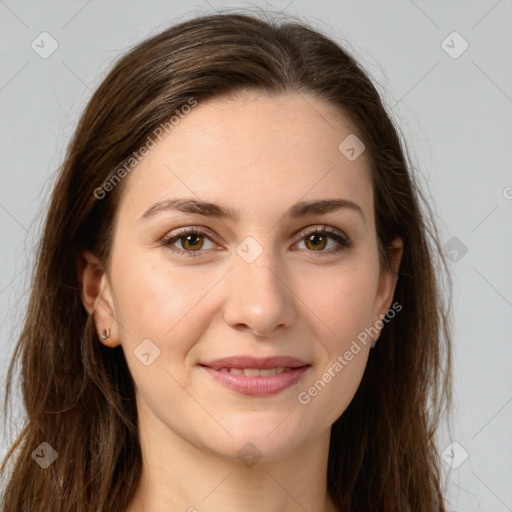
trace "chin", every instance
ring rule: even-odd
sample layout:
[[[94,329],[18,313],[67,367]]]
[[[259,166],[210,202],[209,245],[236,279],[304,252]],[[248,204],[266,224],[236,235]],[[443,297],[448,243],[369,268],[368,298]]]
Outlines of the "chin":
[[[296,419],[292,419],[294,414],[285,413],[278,413],[268,414],[262,413],[259,418],[257,413],[246,415],[244,420],[237,418],[237,423],[223,422],[223,426],[231,435],[220,427],[214,435],[201,435],[203,448],[219,456],[232,460],[237,460],[250,467],[251,461],[259,460],[266,461],[282,459],[288,456],[300,447],[306,440],[308,431]]]

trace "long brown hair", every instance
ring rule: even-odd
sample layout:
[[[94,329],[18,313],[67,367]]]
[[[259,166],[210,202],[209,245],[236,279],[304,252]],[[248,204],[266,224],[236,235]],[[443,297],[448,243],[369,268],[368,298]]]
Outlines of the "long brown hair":
[[[275,95],[285,92],[312,94],[328,102],[355,123],[371,162],[376,227],[382,267],[389,266],[386,247],[397,234],[405,243],[394,300],[404,308],[383,329],[376,347],[371,352],[362,381],[350,405],[332,427],[328,466],[328,490],[341,511],[445,512],[444,493],[435,435],[440,421],[451,405],[451,353],[449,307],[443,294],[443,274],[451,286],[432,213],[413,175],[414,170],[397,130],[366,71],[341,46],[315,29],[297,20],[237,13],[224,13],[199,17],[182,22],[142,42],[120,58],[92,96],[80,120],[55,183],[38,249],[24,324],[9,368],[4,410],[6,418],[16,363],[20,363],[26,422],[2,464],[1,473],[5,475],[11,461],[3,501],[4,512],[124,511],[131,500],[141,473],[142,464],[133,384],[121,347],[109,348],[99,343],[93,321],[82,305],[76,267],[77,255],[86,248],[96,254],[108,269],[114,213],[127,176],[100,200],[97,193],[158,128],[193,98],[198,102],[246,90]],[[46,441],[59,455],[45,470],[35,463],[31,454]]]

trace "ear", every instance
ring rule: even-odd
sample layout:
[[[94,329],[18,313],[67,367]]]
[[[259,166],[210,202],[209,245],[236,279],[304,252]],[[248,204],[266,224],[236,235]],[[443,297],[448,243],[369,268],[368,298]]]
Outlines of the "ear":
[[[99,340],[106,346],[113,347],[120,345],[119,331],[115,316],[115,310],[109,285],[107,276],[99,259],[92,253],[88,251],[83,251],[78,255],[76,265],[77,270],[82,302],[89,315],[93,315]],[[102,336],[104,329],[109,329],[110,334],[107,339],[103,340]]]
[[[391,306],[398,278],[398,274],[403,253],[404,244],[402,238],[397,236],[387,247],[390,260],[390,269],[383,269],[380,275],[378,289],[376,296],[372,325],[379,330],[379,334],[373,339],[376,340],[380,335],[380,329],[375,326],[376,322],[384,316]]]

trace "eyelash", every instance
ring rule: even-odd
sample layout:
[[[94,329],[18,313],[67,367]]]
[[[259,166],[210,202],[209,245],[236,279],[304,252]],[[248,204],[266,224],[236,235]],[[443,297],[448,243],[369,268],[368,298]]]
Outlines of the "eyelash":
[[[322,228],[317,228],[311,229],[303,233],[301,238],[296,243],[303,241],[306,237],[317,234],[328,235],[328,237],[336,241],[339,245],[335,250],[327,251],[318,251],[306,250],[311,253],[318,252],[320,256],[323,256],[337,254],[353,246],[353,244],[348,237],[331,228],[325,226]],[[171,236],[164,237],[161,242],[164,246],[169,248],[177,253],[187,257],[203,257],[199,254],[204,251],[200,250],[196,251],[191,251],[172,247],[172,244],[178,240],[192,234],[195,235],[204,236],[213,242],[208,232],[195,228],[182,228],[176,232]]]

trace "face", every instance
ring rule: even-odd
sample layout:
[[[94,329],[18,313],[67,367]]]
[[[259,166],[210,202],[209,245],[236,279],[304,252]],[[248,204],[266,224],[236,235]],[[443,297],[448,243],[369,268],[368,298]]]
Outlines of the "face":
[[[369,343],[358,342],[360,350],[349,360],[344,356],[365,329],[373,325],[390,306],[395,282],[393,274],[381,272],[379,265],[369,164],[364,153],[350,161],[338,148],[341,142],[356,131],[327,104],[316,98],[290,94],[272,98],[247,94],[235,99],[216,99],[197,106],[154,147],[129,176],[116,214],[114,238],[105,295],[113,319],[96,317],[112,330],[109,345],[121,344],[136,387],[139,415],[156,423],[171,436],[178,436],[200,449],[233,458],[244,444],[251,442],[269,459],[280,457],[325,434],[350,403],[360,383],[370,350]],[[171,201],[176,199],[212,203],[220,207],[195,208],[184,202],[178,210]],[[339,207],[322,209],[320,201],[337,200]],[[268,370],[261,375],[244,369],[252,365]],[[255,360],[212,361],[244,355]],[[275,367],[300,367],[273,375]],[[291,360],[259,360],[287,355]],[[229,366],[239,369],[225,371],[217,368]]]

